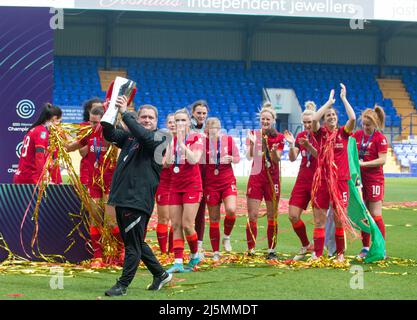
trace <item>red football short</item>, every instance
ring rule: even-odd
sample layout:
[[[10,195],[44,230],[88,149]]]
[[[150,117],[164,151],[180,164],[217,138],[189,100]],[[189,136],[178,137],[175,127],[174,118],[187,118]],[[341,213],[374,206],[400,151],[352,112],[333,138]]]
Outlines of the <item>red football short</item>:
[[[213,191],[205,191],[205,197],[207,205],[211,206],[215,206],[221,204],[222,201],[226,198],[230,196],[237,196],[237,188],[235,183],[233,183],[226,187],[227,188],[220,189]]]
[[[297,207],[306,210],[309,203],[311,199],[312,181],[308,181],[301,179],[297,179],[291,194],[289,202],[289,205]]]
[[[103,180],[104,178],[104,194],[102,188],[99,184],[95,182],[99,178],[95,177],[95,179],[91,178],[90,185],[88,186],[88,190],[91,197],[91,198],[96,199],[102,198],[104,195],[108,195],[110,193],[110,189],[112,177],[112,175],[104,175]]]
[[[330,204],[330,196],[327,183],[325,180],[321,180],[321,182],[316,195],[313,204],[314,207],[322,209],[328,209]],[[342,196],[342,204],[343,204],[346,209],[348,205],[349,195],[349,189],[348,184],[346,180],[338,180],[338,188]]]
[[[247,191],[246,195],[248,198],[255,199],[262,201],[264,198],[266,202],[267,201],[272,201],[272,189],[270,183],[268,179],[262,176],[259,175],[255,176],[250,176],[247,187]],[[274,182],[273,188],[276,195],[276,199],[279,200],[280,196],[279,183],[277,178]]]
[[[373,202],[383,201],[384,195],[384,182],[370,182],[368,183],[363,185],[362,192],[364,201],[368,201]]]
[[[183,192],[179,193],[170,193],[169,200],[169,205],[174,205],[193,204],[198,203],[201,201],[202,197],[202,192]]]
[[[155,196],[156,201],[157,205],[162,206],[166,206],[170,204],[169,202],[170,194],[169,190],[163,189],[165,188],[160,188],[160,186],[158,186]]]

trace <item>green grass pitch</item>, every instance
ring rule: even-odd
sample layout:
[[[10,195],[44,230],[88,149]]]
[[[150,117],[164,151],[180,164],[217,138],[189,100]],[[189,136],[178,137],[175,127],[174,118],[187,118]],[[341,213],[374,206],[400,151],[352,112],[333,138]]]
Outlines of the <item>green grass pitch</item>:
[[[354,274],[348,269],[298,269],[280,268],[270,265],[255,265],[229,264],[185,274],[176,274],[172,285],[157,292],[150,292],[145,289],[152,279],[148,270],[140,269],[135,279],[129,288],[127,296],[113,299],[138,299],[151,300],[234,299],[240,300],[251,299],[265,299],[269,300],[286,299],[417,299],[417,266],[416,262],[397,263],[393,259],[385,267],[374,264],[365,264],[353,260],[350,265],[357,265],[363,268],[363,289],[353,289],[351,285]],[[52,290],[50,285],[51,275],[47,273],[21,274],[12,274],[0,271],[0,299],[79,299],[86,300],[107,299],[104,295],[104,291],[113,285],[121,271],[115,270],[104,270],[95,272],[87,271],[64,272],[63,289]],[[417,207],[390,207],[384,209],[383,215],[387,228],[387,252],[390,257],[417,260]],[[406,202],[417,201],[417,179],[386,179],[385,202]],[[279,230],[277,250],[283,259],[289,258],[283,254],[293,255],[300,247],[299,240],[294,233],[286,215],[279,216]],[[244,252],[246,248],[245,224],[247,218],[239,217],[232,235],[233,251]],[[266,219],[261,217],[259,224],[257,249],[266,249]],[[284,178],[282,182],[282,198],[288,198],[294,182],[294,178]],[[361,247],[360,240],[348,241],[347,256],[357,255]],[[308,234],[311,239],[313,227],[312,214],[307,214],[303,217],[308,229]],[[246,178],[238,178],[239,197],[244,197],[246,186]],[[210,250],[208,227],[206,227],[205,244],[206,251]],[[148,237],[155,241],[155,232],[149,232]]]

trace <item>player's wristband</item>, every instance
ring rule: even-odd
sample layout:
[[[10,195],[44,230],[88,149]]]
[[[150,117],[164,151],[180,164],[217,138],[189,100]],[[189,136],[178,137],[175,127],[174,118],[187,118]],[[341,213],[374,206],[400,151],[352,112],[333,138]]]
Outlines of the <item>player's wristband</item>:
[[[290,143],[289,146],[289,148],[294,148],[294,143]]]

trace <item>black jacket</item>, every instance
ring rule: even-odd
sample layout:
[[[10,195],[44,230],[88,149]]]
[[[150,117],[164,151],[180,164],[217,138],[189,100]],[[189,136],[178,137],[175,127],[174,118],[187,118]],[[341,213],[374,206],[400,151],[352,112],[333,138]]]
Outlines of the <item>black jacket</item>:
[[[112,179],[108,204],[115,206],[131,208],[139,210],[151,215],[153,210],[156,190],[159,183],[161,168],[162,170],[162,158],[169,140],[169,136],[160,131],[151,131],[146,129],[137,122],[135,116],[131,113],[125,113],[122,119],[131,132],[113,128],[115,127],[105,122],[102,123],[104,138],[121,149],[115,172]]]

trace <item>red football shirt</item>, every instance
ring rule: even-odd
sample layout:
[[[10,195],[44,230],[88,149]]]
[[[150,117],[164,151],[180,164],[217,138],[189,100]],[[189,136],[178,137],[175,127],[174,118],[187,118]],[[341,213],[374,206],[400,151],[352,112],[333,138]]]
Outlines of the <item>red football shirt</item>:
[[[350,180],[350,174],[347,149],[349,136],[352,135],[344,130],[345,127],[343,126],[338,128],[338,132],[336,138],[334,149],[334,161],[337,167],[338,176],[338,180]],[[326,141],[331,133],[326,127],[322,127],[317,131],[316,136],[317,140],[320,147],[319,155],[317,156],[322,157],[323,155],[323,146]],[[324,175],[322,179],[325,179]]]
[[[302,159],[300,166],[300,169],[298,175],[304,178],[308,179],[312,179],[317,166],[317,160],[314,156],[309,153],[307,149],[300,144],[300,138],[303,138],[309,141],[316,150],[319,151],[318,144],[314,134],[307,131],[303,131],[298,134],[295,141],[295,147],[299,149]],[[309,161],[309,167],[307,165]]]
[[[225,186],[228,186],[232,183],[236,181],[234,174],[233,169],[231,164],[220,164],[216,166],[219,157],[222,158],[227,155],[233,156],[234,160],[240,160],[239,151],[232,137],[227,135],[222,135],[218,141],[214,142],[210,142],[208,137],[206,140],[205,156],[206,164],[205,189],[210,190],[216,190],[221,189]],[[217,166],[218,172],[217,176],[215,172]],[[220,150],[220,153],[217,151]]]
[[[174,160],[174,164],[170,166],[171,172],[171,177],[170,186],[171,192],[175,193],[190,192],[202,192],[202,183],[200,171],[199,167],[199,163],[195,164],[190,164],[185,158],[185,154],[179,150],[176,151],[177,147],[177,137],[175,136],[173,141],[173,145],[172,156]],[[186,138],[185,145],[190,148],[193,152],[198,150],[203,152],[203,144],[202,139],[200,134],[195,132],[191,132]],[[174,172],[176,171],[175,167],[178,167],[179,171],[178,173]],[[175,157],[175,153],[177,153],[177,157]],[[178,162],[176,165],[176,159]]]
[[[49,168],[50,178],[51,176],[51,181],[55,184],[62,184],[61,169],[59,165],[58,160],[57,163],[56,163]],[[58,154],[58,150],[56,150],[53,154],[52,159],[53,157],[53,160],[57,159]]]
[[[263,150],[261,132],[260,130],[256,130],[251,133],[255,135],[255,144],[253,150],[253,161],[251,171],[251,175],[259,175],[261,172],[261,176],[267,179],[268,178],[266,169],[265,164],[265,150]],[[285,138],[283,134],[278,132],[277,137],[267,137],[267,141],[268,149],[271,150],[274,145],[276,145],[276,149],[282,152],[284,148],[285,142]],[[272,177],[279,177],[279,165],[275,164],[271,158],[271,168],[269,169]],[[248,148],[251,146],[248,138],[246,142]]]
[[[87,156],[83,156],[80,162],[80,179],[83,184],[88,185],[90,176],[89,176],[93,169],[93,167],[91,167],[89,160],[88,161]],[[89,122],[83,122],[79,124],[85,126],[86,126],[90,124]]]
[[[40,177],[48,155],[48,151],[47,150],[48,146],[49,132],[44,125],[38,125],[30,130],[24,137],[17,171],[14,177],[14,183],[36,184]]]
[[[379,131],[376,130],[372,136],[365,134],[363,130],[358,130],[352,135],[356,139],[357,147],[359,152],[362,150],[364,153],[363,161],[365,162],[374,160],[379,158],[379,153],[387,153],[388,145],[386,137]],[[363,185],[368,181],[380,182],[384,180],[383,166],[381,165],[377,167],[361,167],[361,174]]]
[[[103,169],[104,157],[109,147],[109,143],[105,141],[104,137],[99,133],[93,131],[91,134],[80,141],[82,146],[88,145],[88,153],[85,157],[87,160],[89,168],[92,168],[92,172],[96,180],[101,174],[101,170]],[[108,159],[104,168],[104,175],[113,175],[115,168],[113,165],[111,168]],[[90,183],[93,182],[90,178]],[[89,172],[90,177],[91,176],[91,172]]]

